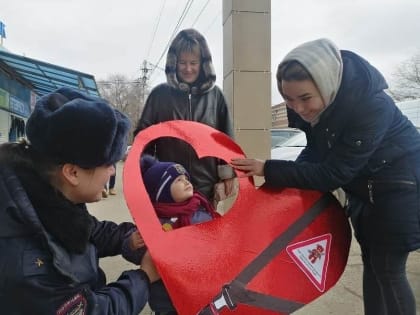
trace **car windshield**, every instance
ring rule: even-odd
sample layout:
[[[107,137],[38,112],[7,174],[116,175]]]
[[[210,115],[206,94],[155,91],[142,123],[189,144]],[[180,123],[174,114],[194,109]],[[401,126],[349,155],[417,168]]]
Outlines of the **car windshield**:
[[[287,140],[281,144],[277,146],[286,147],[305,147],[307,143],[306,136],[304,132],[301,132]]]
[[[289,140],[292,137],[300,133],[302,131],[295,129],[289,128],[286,128],[282,129],[271,129],[271,148],[277,147],[282,145],[285,141]]]

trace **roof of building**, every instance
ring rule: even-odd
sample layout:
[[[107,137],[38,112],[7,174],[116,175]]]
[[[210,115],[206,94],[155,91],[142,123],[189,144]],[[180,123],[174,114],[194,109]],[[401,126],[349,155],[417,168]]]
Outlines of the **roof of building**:
[[[0,48],[0,61],[2,61],[16,72],[32,85],[34,92],[40,96],[55,90],[61,87],[69,87],[81,90],[88,94],[95,96],[99,96],[99,94],[94,76],[89,74],[84,73],[44,62],[26,57],[13,54]]]

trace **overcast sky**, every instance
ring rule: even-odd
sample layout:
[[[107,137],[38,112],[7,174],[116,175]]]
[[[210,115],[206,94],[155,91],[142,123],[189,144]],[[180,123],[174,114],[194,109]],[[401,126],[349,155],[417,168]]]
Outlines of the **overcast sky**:
[[[94,75],[97,80],[105,79],[111,74],[124,74],[134,80],[140,76],[143,59],[156,64],[162,55],[170,37],[176,26],[188,0],[122,0],[118,1],[102,0],[2,0],[0,7],[0,19],[6,26],[6,37],[3,45],[11,52]],[[276,66],[290,49],[303,42],[322,37],[330,38],[341,48],[355,51],[367,59],[381,71],[389,82],[396,66],[420,51],[420,0],[273,0],[271,7],[271,50],[272,78],[274,82]],[[194,0],[179,29],[194,27],[204,34],[209,43],[218,76],[217,84],[222,87],[222,47],[223,43],[222,22],[222,0]],[[165,80],[162,70],[156,69],[153,74],[149,83],[153,86]],[[278,103],[281,99],[273,84],[272,99],[273,103]],[[158,65],[164,67],[166,53]]]

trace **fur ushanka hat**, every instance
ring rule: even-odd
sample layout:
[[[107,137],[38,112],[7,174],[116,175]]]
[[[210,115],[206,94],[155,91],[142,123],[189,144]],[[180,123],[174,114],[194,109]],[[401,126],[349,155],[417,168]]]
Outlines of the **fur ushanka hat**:
[[[92,168],[103,165],[110,165],[120,160],[126,148],[127,142],[127,136],[130,126],[129,118],[108,104],[106,100],[84,94],[76,90],[68,88],[61,88],[42,97],[37,101],[33,112],[27,121],[26,130],[27,137],[34,149],[59,163],[71,163],[86,168]]]

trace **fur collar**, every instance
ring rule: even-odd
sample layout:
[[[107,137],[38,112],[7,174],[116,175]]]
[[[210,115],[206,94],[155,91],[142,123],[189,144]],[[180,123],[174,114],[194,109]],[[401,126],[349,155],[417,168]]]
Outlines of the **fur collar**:
[[[27,169],[15,170],[45,230],[51,235],[67,250],[72,253],[81,254],[85,251],[91,232],[93,224],[92,219],[86,208],[85,204],[74,204],[64,197],[59,191],[43,180],[32,171]]]
[[[173,87],[182,91],[194,94],[202,94],[208,92],[215,86],[216,76],[212,61],[212,57],[206,41],[204,37],[200,33],[193,29],[185,29],[176,36],[172,42],[168,50],[165,72],[166,74],[168,84]],[[176,74],[177,58],[177,53],[175,48],[180,40],[196,41],[199,43],[201,54],[201,68],[198,80],[193,87],[186,83],[179,82]]]

